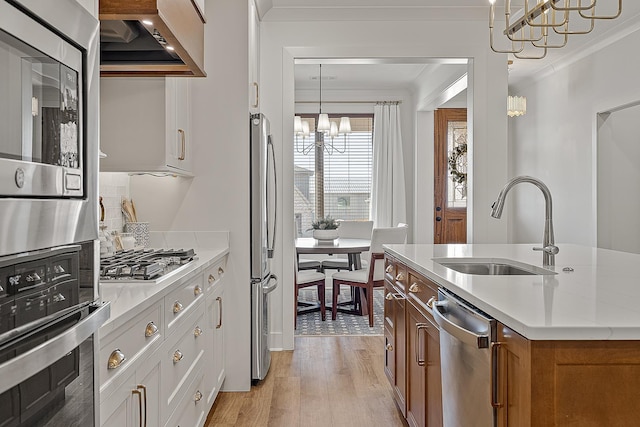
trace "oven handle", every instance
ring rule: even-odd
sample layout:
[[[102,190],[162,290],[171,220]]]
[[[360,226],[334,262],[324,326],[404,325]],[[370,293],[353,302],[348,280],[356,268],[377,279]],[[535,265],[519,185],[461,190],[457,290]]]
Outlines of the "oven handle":
[[[110,303],[106,302],[89,306],[91,313],[71,328],[22,354],[0,364],[0,394],[24,381],[67,354],[96,332],[103,323],[110,317]]]

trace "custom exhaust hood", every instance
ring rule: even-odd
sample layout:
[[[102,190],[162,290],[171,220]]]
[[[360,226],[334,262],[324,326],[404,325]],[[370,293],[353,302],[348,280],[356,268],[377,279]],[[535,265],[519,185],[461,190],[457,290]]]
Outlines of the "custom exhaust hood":
[[[206,76],[204,69],[204,17],[191,0],[99,0],[99,8],[101,49],[100,68],[101,76],[176,76],[199,77]]]

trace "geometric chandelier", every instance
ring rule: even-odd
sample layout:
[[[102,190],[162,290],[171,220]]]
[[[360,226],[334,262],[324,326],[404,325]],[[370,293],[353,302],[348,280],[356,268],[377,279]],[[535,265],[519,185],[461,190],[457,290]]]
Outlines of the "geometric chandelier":
[[[505,37],[496,48],[494,36],[496,0],[489,0],[490,6],[489,28],[490,32],[490,46],[493,51],[499,53],[508,53],[519,59],[540,59],[545,57],[548,49],[563,48],[566,44],[570,35],[588,34],[593,30],[596,20],[610,20],[619,17],[622,11],[622,0],[524,0],[523,8],[512,15],[511,6],[511,0],[498,0],[504,7],[504,26],[499,25],[499,31],[503,33]]]

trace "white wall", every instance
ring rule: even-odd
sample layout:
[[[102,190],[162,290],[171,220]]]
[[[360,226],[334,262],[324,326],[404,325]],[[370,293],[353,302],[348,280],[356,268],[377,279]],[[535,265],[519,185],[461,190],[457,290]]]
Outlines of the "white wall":
[[[506,181],[506,122],[505,107],[507,70],[505,56],[492,53],[488,48],[486,22],[405,22],[282,22],[264,21],[261,27],[261,63],[262,111],[270,118],[278,157],[284,165],[293,164],[294,58],[419,57],[459,57],[472,58],[471,84],[475,94],[471,99],[471,114],[475,111],[474,119],[470,126],[474,132],[474,168],[471,172],[474,188],[473,210],[480,213],[473,216],[471,242],[500,242],[506,238],[506,223],[502,221],[489,221],[488,209],[492,198]],[[272,345],[276,347],[293,348],[293,239],[291,227],[280,225],[283,237],[276,248],[278,255],[274,269],[281,279],[282,286],[274,293],[272,312]],[[293,220],[293,171],[284,169],[282,180],[280,214],[282,224],[291,224]],[[412,158],[408,165],[411,169],[414,163]],[[409,137],[416,134],[414,129]]]
[[[606,47],[579,60],[554,67],[554,72],[533,82],[526,82],[510,89],[510,93],[527,96],[527,115],[509,119],[509,144],[510,176],[526,174],[538,177],[547,184],[553,196],[554,208],[555,241],[596,246],[596,199],[595,148],[597,129],[597,113],[608,110],[640,100],[640,86],[637,79],[640,74],[640,58],[633,54],[640,44],[640,32],[636,31]],[[518,243],[527,242],[539,243],[542,238],[544,218],[543,197],[534,186],[524,185],[513,190],[508,197],[512,200],[503,213],[509,219],[509,241]],[[562,262],[562,252],[555,258],[558,263]],[[631,186],[637,193],[637,182]]]
[[[251,378],[250,351],[249,223],[249,149],[248,2],[235,0],[206,0],[207,22],[205,26],[205,67],[208,77],[192,79],[192,119],[195,156],[194,179],[136,176],[131,178],[131,193],[142,212],[150,212],[157,221],[151,225],[153,231],[211,231],[228,230],[230,234],[230,253],[226,271],[227,277],[223,315],[226,326],[226,377],[223,390],[232,391],[249,390]]]

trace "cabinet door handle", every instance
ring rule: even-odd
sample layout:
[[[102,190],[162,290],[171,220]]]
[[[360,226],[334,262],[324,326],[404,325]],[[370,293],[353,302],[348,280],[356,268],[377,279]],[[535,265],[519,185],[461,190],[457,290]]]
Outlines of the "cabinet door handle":
[[[393,351],[393,345],[389,343],[385,345],[385,347],[387,351]]]
[[[253,85],[255,89],[255,102],[252,106],[252,108],[258,108],[259,104],[259,85],[257,82],[253,82]]]
[[[396,281],[403,281],[405,277],[403,273],[398,273],[396,276]]]
[[[139,424],[142,426],[147,427],[147,413],[148,409],[147,402],[147,390],[146,386],[139,384],[137,386],[137,390],[134,390],[134,392],[138,390],[142,390],[144,394],[144,424]],[[142,418],[142,413],[141,416]]]
[[[215,278],[211,273],[208,277],[208,283],[211,284],[215,281]]]
[[[391,273],[393,270],[393,265],[388,265],[385,270],[386,273]]]
[[[115,349],[111,354],[108,359],[108,369],[111,370],[116,369],[122,365],[126,360],[126,356],[122,353],[120,349]]]
[[[414,282],[409,288],[408,291],[412,293],[415,293],[420,291],[418,283]]]
[[[199,402],[202,398],[203,396],[202,394],[199,390],[195,392],[194,399],[195,402]]]
[[[203,331],[202,330],[199,326],[196,326],[194,330],[194,335],[196,338],[200,336],[201,335]]]
[[[153,321],[152,321],[148,323],[145,329],[145,337],[150,337],[158,333],[158,328]]]
[[[219,276],[224,274],[224,270],[221,266],[220,268],[219,266],[218,271]]]
[[[183,359],[183,353],[179,350],[177,350],[174,352],[173,359],[174,364],[177,363]]]
[[[219,308],[219,317],[218,322],[216,326],[216,329],[218,329],[222,327],[222,297],[217,297],[216,300],[218,302]]]
[[[176,314],[180,312],[183,308],[183,305],[178,301],[177,300],[174,304],[173,309],[173,313]]]
[[[196,297],[199,296],[202,292],[202,288],[200,286],[196,286],[194,289],[194,294]]]
[[[139,404],[139,427],[143,427],[143,411],[142,407],[143,407],[142,397],[142,393],[140,390],[136,389],[137,390],[132,390],[132,394],[138,396]]]
[[[416,336],[415,334],[416,340],[415,349],[416,363],[420,366],[426,366],[426,360],[423,358],[421,358],[421,350],[424,346],[420,344],[420,331],[428,329],[428,325],[424,323],[417,323],[416,326]]]
[[[178,160],[185,160],[186,156],[186,134],[184,130],[182,129],[178,129],[178,132],[180,136],[181,144],[181,154],[178,158]]]
[[[392,293],[388,293],[385,297],[386,300],[390,300],[389,301],[394,299],[394,295]]]
[[[500,386],[498,374],[499,370],[499,350],[502,344],[503,343],[497,342],[492,342],[491,345],[491,404],[493,408],[499,408],[503,407],[503,404],[499,402],[499,386]]]

